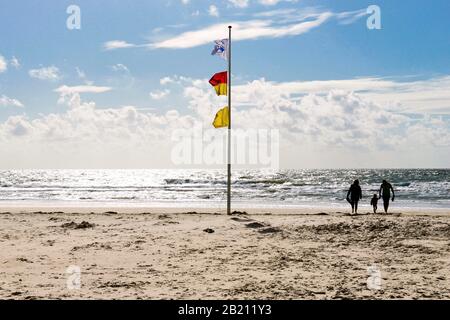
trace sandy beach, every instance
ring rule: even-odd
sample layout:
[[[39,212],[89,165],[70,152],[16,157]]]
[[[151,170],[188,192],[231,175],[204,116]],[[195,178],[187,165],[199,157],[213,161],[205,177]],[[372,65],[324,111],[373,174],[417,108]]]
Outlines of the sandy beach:
[[[359,215],[349,216],[348,211],[328,208],[295,210],[250,210],[228,216],[219,211],[152,208],[141,209],[67,208],[49,210],[45,208],[0,208],[0,298],[5,299],[450,299],[450,214],[447,210],[421,211],[398,210],[392,215],[373,215],[364,210]],[[69,266],[79,267],[81,287],[68,289],[67,283],[71,274],[66,273]]]

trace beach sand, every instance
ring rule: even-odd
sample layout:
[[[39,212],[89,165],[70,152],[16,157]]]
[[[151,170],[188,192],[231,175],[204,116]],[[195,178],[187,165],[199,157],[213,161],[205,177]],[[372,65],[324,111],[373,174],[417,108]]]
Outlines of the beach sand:
[[[450,299],[450,210],[430,211],[409,211],[386,216],[367,214],[367,209],[355,217],[337,209],[247,210],[247,214],[224,215],[223,211],[165,208],[116,208],[109,210],[102,208],[67,208],[51,210],[40,208],[0,208],[0,215],[0,298],[5,299]],[[73,277],[66,271],[69,266],[80,267],[81,288],[69,290],[66,282]]]

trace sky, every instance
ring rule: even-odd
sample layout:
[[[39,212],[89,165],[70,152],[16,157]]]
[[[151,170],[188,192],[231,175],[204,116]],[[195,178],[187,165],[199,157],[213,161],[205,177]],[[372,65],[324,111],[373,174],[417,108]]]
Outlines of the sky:
[[[268,130],[279,135],[276,148],[280,168],[450,168],[450,3],[446,0],[377,1],[261,0],[190,0],[120,1],[116,0],[40,1],[17,0],[0,2],[0,169],[45,168],[157,168],[210,167],[209,161],[181,164],[174,160],[174,150],[180,144],[173,134],[181,129],[188,135],[197,127],[209,132],[216,112],[226,104],[226,98],[216,96],[208,81],[214,73],[226,70],[226,61],[211,55],[214,40],[226,38],[229,24],[233,26],[232,67],[233,127],[242,130]],[[367,9],[373,5],[379,7],[379,28],[374,28],[374,11]],[[223,135],[227,130],[215,129],[213,134]]]

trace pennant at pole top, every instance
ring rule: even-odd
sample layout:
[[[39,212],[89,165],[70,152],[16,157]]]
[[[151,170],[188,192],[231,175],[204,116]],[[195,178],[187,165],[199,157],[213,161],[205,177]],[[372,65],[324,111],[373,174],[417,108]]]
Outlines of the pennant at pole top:
[[[211,55],[215,55],[220,57],[225,60],[228,60],[228,53],[229,43],[229,39],[224,39],[220,40],[215,40],[214,43],[215,45]]]

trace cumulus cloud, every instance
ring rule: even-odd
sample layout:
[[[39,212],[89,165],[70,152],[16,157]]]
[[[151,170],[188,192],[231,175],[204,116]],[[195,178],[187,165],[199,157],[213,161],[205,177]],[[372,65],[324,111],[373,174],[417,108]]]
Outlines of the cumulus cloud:
[[[23,107],[24,105],[18,100],[13,98],[9,98],[9,97],[5,95],[1,95],[0,98],[0,107],[6,107],[10,106],[17,107]]]
[[[60,79],[61,78],[60,73],[58,68],[54,66],[49,66],[51,67],[45,67],[38,69],[33,69],[29,70],[29,76],[40,80],[46,80],[55,81]]]
[[[257,80],[246,84],[234,87],[234,94],[233,122],[234,128],[259,128],[279,130],[281,137],[282,160],[289,167],[309,166],[330,167],[375,167],[409,166],[448,166],[448,160],[445,160],[445,153],[450,151],[450,120],[439,115],[410,114],[395,112],[385,105],[378,103],[362,93],[357,93],[350,90],[317,90],[311,93],[303,91],[301,96],[297,96],[298,91],[285,91],[283,85],[261,80]],[[226,101],[217,98],[211,91],[205,78],[202,84],[197,83],[185,88],[185,94],[189,100],[189,106],[202,120],[205,126],[210,125],[211,117]],[[444,159],[435,158],[437,154],[443,155]],[[418,152],[418,145],[426,152]],[[330,156],[328,160],[322,157]]]
[[[32,131],[32,125],[26,120],[25,116],[21,115],[23,116],[13,116],[7,119],[7,120],[2,126],[3,131],[4,129],[4,133],[8,134],[9,137],[17,137],[26,136],[26,135],[31,133]]]
[[[264,79],[254,81],[245,86],[238,86],[236,90],[240,94],[248,98],[248,86],[270,86],[272,92],[276,91],[282,94],[289,95],[292,99],[296,99],[300,95],[307,93],[320,94],[325,94],[333,90],[339,90],[355,92],[369,99],[396,111],[413,112],[450,113],[450,76],[443,76],[429,79],[409,81],[402,81],[386,78],[360,78],[341,80],[311,81],[275,82],[271,82],[267,83]]]
[[[281,139],[280,152],[282,165],[289,167],[334,167],[338,166],[360,167],[401,166],[406,163],[410,166],[444,166],[450,150],[450,119],[436,115],[412,114],[401,113],[371,98],[367,91],[394,88],[399,91],[419,87],[432,89],[441,80],[431,79],[427,86],[425,80],[405,82],[373,78],[341,80],[333,82],[304,82],[278,83],[261,79],[234,86],[233,125],[235,129],[279,129]],[[192,129],[198,121],[206,129],[211,128],[211,122],[217,110],[226,103],[225,97],[217,97],[206,79],[194,79],[180,76],[164,77],[164,83],[181,87],[187,107],[181,111],[173,110],[163,113],[141,110],[132,106],[116,108],[97,109],[94,102],[82,102],[80,92],[103,92],[108,89],[62,86],[56,92],[71,94],[64,102],[70,106],[64,113],[44,115],[31,119],[24,115],[12,117],[0,125],[0,147],[8,152],[37,149],[42,159],[51,151],[53,165],[56,158],[67,167],[67,162],[79,167],[97,165],[122,167],[151,166],[171,167],[170,153],[173,144],[171,132],[176,129],[183,128]],[[50,150],[42,155],[43,150]]]
[[[164,77],[160,79],[160,84],[162,85],[166,85],[173,82],[173,79],[170,77]]]
[[[254,81],[248,84],[236,87],[234,91],[235,107],[233,111],[234,119],[234,127],[239,128],[255,128],[278,129],[283,132],[283,136],[295,144],[300,142],[317,143],[324,146],[345,147],[354,146],[376,148],[381,141],[387,141],[382,135],[389,129],[397,128],[400,123],[407,123],[407,117],[388,112],[373,102],[363,99],[357,94],[341,90],[333,90],[325,94],[309,94],[297,100],[291,99],[291,94],[284,92],[269,82],[261,81]],[[205,81],[200,85],[193,85],[185,89],[185,94],[189,99],[189,106],[207,124],[211,121],[211,116],[220,104],[216,99]]]
[[[170,90],[166,89],[164,90],[158,90],[151,92],[150,93],[150,97],[155,100],[160,100],[164,98],[170,94]]]
[[[0,159],[0,167],[29,167],[74,168],[147,167],[169,162],[167,156],[170,152],[167,141],[171,138],[170,134],[174,129],[183,128],[191,128],[195,122],[193,117],[179,114],[177,110],[171,110],[164,114],[159,115],[154,113],[140,111],[137,107],[129,106],[117,108],[97,109],[95,102],[88,102],[68,100],[69,108],[64,113],[43,115],[33,119],[23,115],[10,117],[4,122],[0,124],[0,148],[5,151]],[[158,160],[160,154],[167,155],[162,159]],[[8,163],[9,159],[15,159],[14,163]]]
[[[5,57],[0,54],[0,73],[7,71],[8,65],[8,63],[9,61],[9,65],[16,69],[19,69],[21,65],[18,59],[14,56],[13,56],[8,62]]]
[[[14,56],[13,56],[10,61],[11,66],[12,66],[17,69],[20,68],[21,65],[18,59]]]
[[[361,97],[373,101],[387,109],[395,112],[412,113],[450,114],[450,75],[426,79],[411,79],[407,81],[403,78],[386,78],[374,77],[318,81],[300,81],[280,82],[268,81],[263,78],[244,84],[233,85],[233,94],[236,103],[246,105],[252,104],[258,97],[251,94],[256,90],[269,92],[281,96],[287,96],[291,101],[298,100],[308,94],[325,95],[334,90],[358,93]],[[194,79],[182,76],[175,75],[165,77],[160,80],[161,85],[178,84],[195,91],[206,83],[206,89],[209,88],[206,79]],[[205,89],[205,94],[209,95],[209,91]]]
[[[210,5],[208,11],[208,13],[210,16],[219,17],[219,11],[217,7],[218,6],[212,5]]]

